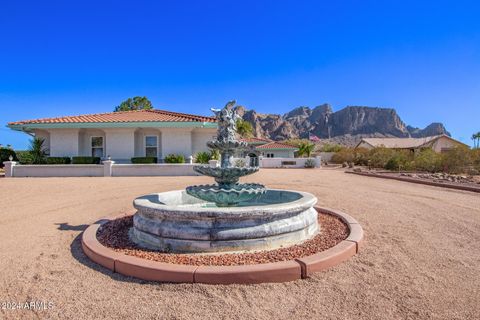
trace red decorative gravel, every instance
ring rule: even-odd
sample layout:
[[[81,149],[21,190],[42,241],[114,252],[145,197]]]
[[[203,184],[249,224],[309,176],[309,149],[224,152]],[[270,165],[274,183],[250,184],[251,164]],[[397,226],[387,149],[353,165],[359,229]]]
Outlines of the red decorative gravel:
[[[321,227],[321,232],[317,236],[298,245],[273,250],[248,253],[201,254],[182,254],[168,253],[145,249],[139,247],[129,239],[128,232],[133,225],[133,216],[122,217],[105,223],[99,230],[97,234],[97,238],[101,244],[114,250],[128,255],[150,260],[167,263],[187,265],[194,265],[225,266],[258,264],[291,260],[296,258],[300,258],[312,255],[330,248],[347,238],[349,232],[347,226],[339,218],[329,214],[319,213],[318,220]]]

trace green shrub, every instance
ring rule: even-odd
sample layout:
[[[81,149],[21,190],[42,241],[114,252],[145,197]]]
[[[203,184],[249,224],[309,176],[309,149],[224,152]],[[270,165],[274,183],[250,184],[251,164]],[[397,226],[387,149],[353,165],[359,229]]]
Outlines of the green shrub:
[[[467,147],[463,146],[459,146],[452,149],[442,154],[442,158],[441,162],[442,170],[449,173],[462,173],[466,171],[469,166],[473,165],[474,161],[473,156],[473,152]]]
[[[369,155],[370,165],[375,168],[385,168],[387,164],[388,161],[394,156],[396,151],[392,149],[390,149],[383,147],[378,147],[380,148],[375,148],[370,150]]]
[[[442,156],[430,148],[426,148],[415,154],[414,161],[414,166],[415,170],[421,171],[432,172],[437,172],[442,170]]]
[[[75,156],[77,157],[72,157],[72,164],[100,164],[101,159],[100,158],[100,157],[82,156]]]
[[[30,142],[30,147],[28,151],[30,155],[32,160],[32,164],[44,164],[46,163],[47,151],[44,146],[44,139],[35,137]]]
[[[480,148],[479,150],[478,148],[471,151],[473,163],[473,167],[478,171],[480,172]]]
[[[399,150],[394,152],[391,157],[386,163],[384,168],[388,170],[406,170],[410,168],[411,166],[412,158],[410,153],[412,152],[408,151]]]
[[[29,151],[16,151],[16,153],[18,160],[20,164],[25,165],[33,164],[33,159]]]
[[[320,149],[321,152],[338,152],[345,148],[341,145],[337,144],[331,144],[325,143]]]
[[[185,163],[185,159],[183,155],[178,154],[169,154],[164,158],[164,162],[167,163]]]
[[[136,164],[147,164],[156,163],[158,162],[158,158],[156,157],[134,157],[132,158],[131,159],[131,163]]]
[[[331,161],[331,162],[339,164],[347,162],[353,162],[354,158],[354,150],[350,148],[345,148],[337,152],[332,156]]]
[[[71,161],[70,157],[47,157],[46,159],[46,163],[49,164],[70,164],[71,162]]]
[[[315,168],[315,160],[310,158],[306,160],[304,166],[306,168]]]
[[[213,159],[211,153],[207,152],[198,152],[195,156],[195,162],[198,163],[204,164],[208,164],[209,160]]]
[[[12,156],[13,160],[14,161],[18,161],[17,155],[16,155],[15,151],[9,148],[0,147],[0,168],[3,168],[4,164],[2,163],[5,161],[9,161],[9,157]]]

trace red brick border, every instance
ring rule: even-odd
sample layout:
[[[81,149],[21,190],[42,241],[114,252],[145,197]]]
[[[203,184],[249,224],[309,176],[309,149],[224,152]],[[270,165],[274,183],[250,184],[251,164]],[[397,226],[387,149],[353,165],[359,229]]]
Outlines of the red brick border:
[[[357,220],[345,213],[327,208],[316,207],[316,211],[337,216],[343,220],[349,227],[350,233],[346,239],[335,246],[329,249],[307,257],[286,261],[253,265],[227,266],[192,266],[157,262],[123,254],[104,246],[97,240],[96,235],[99,227],[103,224],[119,217],[114,217],[100,220],[88,227],[82,235],[82,247],[85,254],[93,261],[115,272],[128,276],[151,281],[185,283],[230,284],[247,284],[271,282],[284,282],[307,278],[316,272],[321,271],[336,265],[348,259],[357,253],[362,246],[364,237],[363,230]]]
[[[384,175],[380,173],[363,172],[345,171],[345,173],[354,174],[362,176],[380,178],[400,181],[426,185],[458,190],[474,192],[480,193],[480,187],[448,183],[442,183],[431,181],[417,179],[409,177],[394,176],[388,175]]]

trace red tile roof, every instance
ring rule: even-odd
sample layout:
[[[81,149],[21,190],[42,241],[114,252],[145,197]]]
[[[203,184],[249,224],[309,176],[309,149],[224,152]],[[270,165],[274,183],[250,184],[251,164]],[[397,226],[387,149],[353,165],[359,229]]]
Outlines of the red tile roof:
[[[250,144],[265,144],[273,141],[271,140],[262,138],[252,137],[250,138],[244,138],[240,139],[241,141],[246,142]]]
[[[8,123],[10,125],[39,124],[64,123],[106,123],[129,122],[216,122],[216,118],[203,116],[159,110],[136,110],[134,111],[126,111],[95,114],[72,116],[68,116],[52,118],[46,118],[22,121]]]
[[[277,142],[272,142],[262,145],[256,147],[256,149],[286,149],[297,150],[298,148],[294,146],[288,144]]]

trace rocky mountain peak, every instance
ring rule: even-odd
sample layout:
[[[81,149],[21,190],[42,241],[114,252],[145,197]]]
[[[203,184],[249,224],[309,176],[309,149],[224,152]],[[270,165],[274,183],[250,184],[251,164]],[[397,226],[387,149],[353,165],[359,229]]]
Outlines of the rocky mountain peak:
[[[255,136],[277,140],[281,140],[293,138],[306,138],[312,133],[323,139],[331,139],[346,144],[354,144],[364,137],[422,137],[449,133],[441,123],[433,123],[425,128],[421,129],[408,126],[401,120],[395,109],[363,106],[348,106],[338,111],[334,112],[329,104],[323,104],[312,108],[305,106],[296,107],[282,116],[277,114],[260,114],[254,110],[240,109],[239,113],[244,119],[252,124]]]

